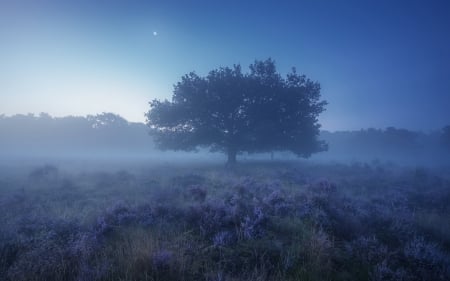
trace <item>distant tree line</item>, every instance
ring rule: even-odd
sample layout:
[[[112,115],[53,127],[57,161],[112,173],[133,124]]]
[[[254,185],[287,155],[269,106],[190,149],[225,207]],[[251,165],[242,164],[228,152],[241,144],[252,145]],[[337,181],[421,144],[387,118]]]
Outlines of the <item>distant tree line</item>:
[[[440,137],[442,145],[445,146],[450,152],[450,125],[447,126],[442,129],[442,132]]]
[[[148,127],[142,123],[131,123],[120,116],[112,113],[84,116],[52,117],[44,112],[38,115],[29,114],[25,115],[21,114],[11,116],[0,115],[0,157],[7,155],[42,156],[49,155],[53,156],[104,155],[116,154],[145,156],[155,152],[153,143],[148,133]],[[318,139],[327,143],[329,147],[328,151],[315,154],[314,159],[345,161],[361,161],[384,160],[403,163],[421,163],[438,164],[450,162],[450,125],[438,130],[426,133],[391,127],[384,129],[366,129],[354,131],[321,131]],[[276,154],[276,160],[286,155]]]
[[[364,161],[377,160],[389,160],[402,163],[420,163],[439,164],[443,162],[449,162],[450,144],[450,125],[442,129],[425,133],[392,127],[384,129],[376,129],[372,128],[355,131],[339,131],[335,132],[321,131],[321,138],[329,143],[329,151],[321,156],[325,158],[330,157],[342,160],[360,160]]]
[[[46,113],[42,113],[38,115],[30,114],[25,115],[19,114],[8,117],[0,115],[0,155],[34,155],[45,156],[49,155],[56,156],[78,156],[99,154],[122,153],[132,154],[145,152],[153,149],[152,143],[149,139],[146,126],[141,123],[131,123],[120,116],[112,113],[105,113],[83,117],[79,116],[53,117]]]

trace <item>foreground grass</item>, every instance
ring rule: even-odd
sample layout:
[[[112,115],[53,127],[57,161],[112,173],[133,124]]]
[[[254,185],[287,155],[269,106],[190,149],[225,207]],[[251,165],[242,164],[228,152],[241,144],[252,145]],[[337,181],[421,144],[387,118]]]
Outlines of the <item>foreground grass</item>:
[[[106,171],[69,171],[50,166],[1,174],[0,183],[0,280],[450,280],[450,182],[444,172],[434,172],[422,169],[404,169],[378,165],[308,165],[294,162],[273,164],[243,164],[231,170],[215,165],[187,167],[177,166],[141,167],[130,170]]]

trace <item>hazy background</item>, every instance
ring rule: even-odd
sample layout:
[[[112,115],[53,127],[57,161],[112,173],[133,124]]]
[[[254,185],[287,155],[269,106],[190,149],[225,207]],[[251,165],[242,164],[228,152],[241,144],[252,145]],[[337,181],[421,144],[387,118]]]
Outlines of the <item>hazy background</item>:
[[[0,116],[0,165],[34,165],[43,163],[51,163],[67,166],[89,167],[124,166],[136,166],[152,163],[161,165],[205,163],[213,162],[223,164],[227,156],[220,153],[208,153],[206,148],[199,149],[196,153],[177,151],[161,151],[156,149],[145,124],[138,122],[129,122],[121,116],[111,113],[105,113],[83,117],[79,116],[53,117],[44,113],[38,115],[15,115],[10,117]],[[325,140],[329,146],[328,151],[314,154],[309,161],[315,163],[325,163],[334,162],[341,163],[391,164],[414,167],[419,166],[437,167],[450,166],[450,149],[448,141],[444,139],[442,130],[435,130],[427,133],[392,127],[380,129],[349,130],[333,132],[322,130],[318,139]],[[287,161],[299,159],[293,154],[286,152],[255,154],[242,153],[237,157],[240,162],[257,161]]]
[[[186,73],[193,70],[202,75],[215,68],[240,63],[245,68],[256,59],[274,58],[281,73],[287,73],[293,65],[300,72],[321,83],[323,98],[329,102],[326,112],[319,118],[324,129],[330,131],[394,127],[427,132],[441,128],[449,123],[450,93],[450,31],[450,2],[445,0],[425,1],[358,1],[354,0],[336,1],[123,1],[45,1],[0,1],[0,114],[10,115],[46,112],[54,116],[83,115],[114,112],[133,122],[142,122],[150,100],[171,97],[173,85]]]

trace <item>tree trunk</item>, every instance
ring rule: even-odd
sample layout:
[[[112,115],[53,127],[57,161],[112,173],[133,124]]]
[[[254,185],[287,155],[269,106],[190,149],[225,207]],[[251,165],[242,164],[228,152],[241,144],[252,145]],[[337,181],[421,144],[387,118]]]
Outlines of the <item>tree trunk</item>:
[[[236,158],[237,152],[233,149],[229,149],[228,152],[228,157],[227,164],[228,166],[232,166],[236,164]]]

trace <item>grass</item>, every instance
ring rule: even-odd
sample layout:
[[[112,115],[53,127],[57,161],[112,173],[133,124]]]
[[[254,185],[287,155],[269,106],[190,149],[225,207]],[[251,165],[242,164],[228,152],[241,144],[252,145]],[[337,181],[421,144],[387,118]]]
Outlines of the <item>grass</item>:
[[[254,163],[242,164],[232,170],[215,165],[133,167],[127,170],[66,170],[62,167],[46,166],[0,172],[0,276],[5,280],[197,280],[414,280],[448,280],[450,276],[449,217],[450,182],[445,170],[435,171],[363,164],[345,165],[337,164],[319,165],[292,162],[288,163]]]

